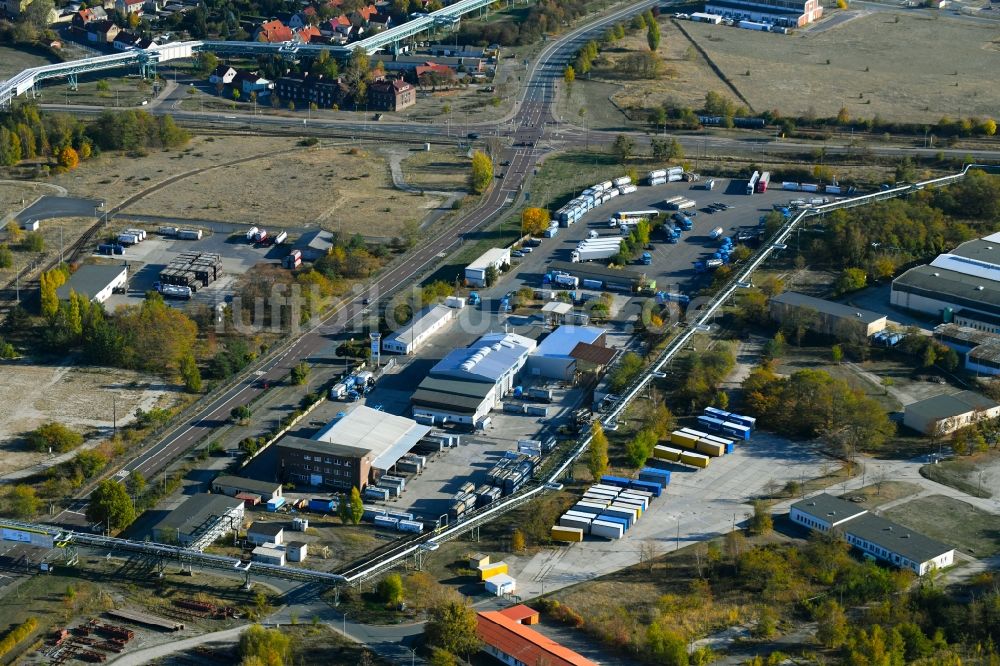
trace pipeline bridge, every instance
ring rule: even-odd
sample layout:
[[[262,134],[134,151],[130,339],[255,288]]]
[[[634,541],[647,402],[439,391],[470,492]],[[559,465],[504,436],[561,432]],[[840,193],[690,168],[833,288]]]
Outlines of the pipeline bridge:
[[[155,74],[157,65],[173,60],[193,57],[199,53],[206,52],[235,56],[281,55],[286,57],[315,56],[324,50],[339,58],[346,58],[355,50],[363,49],[370,55],[388,47],[395,48],[406,39],[429,30],[455,27],[463,15],[476,11],[485,13],[496,0],[460,0],[451,5],[427,14],[418,14],[405,23],[347,45],[323,45],[298,42],[270,43],[247,41],[226,41],[196,40],[153,46],[147,49],[136,49],[120,53],[97,56],[25,69],[9,79],[0,83],[0,109],[9,106],[15,97],[25,94],[33,94],[41,82],[48,79],[65,78],[70,86],[75,90],[79,75],[97,71],[136,66],[144,77]]]
[[[237,558],[208,554],[192,549],[146,541],[136,541],[67,530],[44,524],[0,519],[0,528],[50,536],[56,546],[79,546],[154,559],[160,562],[173,561],[185,565],[239,572],[250,582],[251,575],[334,586],[358,585],[406,562],[412,557],[418,567],[423,556],[438,549],[440,544],[472,531],[546,492],[561,488],[559,481],[570,467],[587,449],[591,441],[591,433],[586,433],[554,465],[553,469],[504,500],[469,514],[453,525],[440,526],[426,533],[397,541],[335,572],[325,572],[253,562],[245,563]],[[612,429],[621,415],[651,382],[663,376],[663,368],[682,351],[695,334],[709,330],[715,314],[740,290],[750,288],[753,273],[774,253],[786,249],[786,242],[803,221],[835,211],[867,205],[915,193],[926,188],[945,186],[962,180],[972,168],[998,172],[999,167],[969,163],[958,173],[804,209],[787,221],[773,235],[703,308],[697,309],[695,320],[683,323],[683,331],[673,338],[641,375],[630,385],[601,418],[602,425]]]

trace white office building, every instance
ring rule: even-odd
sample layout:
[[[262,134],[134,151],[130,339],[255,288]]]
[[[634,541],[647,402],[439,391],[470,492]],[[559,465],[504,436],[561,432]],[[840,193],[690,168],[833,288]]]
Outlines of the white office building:
[[[416,313],[410,321],[400,329],[383,339],[382,348],[384,352],[404,355],[413,354],[436,333],[446,327],[453,319],[457,310],[443,305],[437,305]]]
[[[468,265],[465,270],[465,280],[469,286],[482,288],[486,286],[486,276],[487,272],[491,267],[499,271],[504,266],[509,266],[511,262],[510,248],[492,248]]]

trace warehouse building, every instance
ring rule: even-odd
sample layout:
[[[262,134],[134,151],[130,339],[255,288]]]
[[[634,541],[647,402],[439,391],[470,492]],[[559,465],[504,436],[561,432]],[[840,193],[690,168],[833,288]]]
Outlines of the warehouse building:
[[[718,15],[734,20],[744,20],[771,24],[784,27],[802,27],[822,18],[823,8],[818,0],[711,0],[705,4],[704,13]]]
[[[284,437],[276,443],[279,472],[282,478],[316,487],[327,487],[340,491],[349,491],[353,486],[361,490],[374,483],[429,432],[430,428],[408,418],[389,414],[361,405],[356,406],[323,428],[311,439],[292,436]]]
[[[544,664],[548,666],[598,666],[595,662],[588,659],[525,625],[536,621],[538,613],[525,606],[519,605],[499,611],[485,611],[477,613],[477,634],[482,642],[482,651],[504,663],[513,666]]]
[[[871,556],[899,567],[909,569],[921,576],[933,569],[941,569],[954,563],[954,548],[897,524],[874,514],[866,514],[849,522],[844,529],[845,537],[848,543]]]
[[[71,292],[86,296],[92,303],[104,303],[118,289],[126,289],[128,278],[127,264],[116,265],[86,264],[79,267],[56,292],[59,300],[68,300]]]
[[[956,351],[962,358],[965,369],[980,375],[995,375],[1000,374],[1000,335],[983,329],[981,325],[971,326],[955,324],[939,324],[934,331],[934,338],[943,344]]]
[[[276,546],[275,544],[256,546],[252,551],[251,556],[252,561],[264,564],[269,564],[279,566],[284,566],[286,562],[285,550]]]
[[[789,516],[793,522],[818,531],[836,530],[847,542],[867,555],[913,571],[919,575],[924,575],[932,569],[950,566],[954,560],[954,549],[944,544],[855,506],[848,502],[825,493],[792,504]]]
[[[606,339],[606,330],[597,327],[564,325],[559,327],[542,340],[528,358],[526,371],[532,376],[567,381],[573,380],[577,370],[577,360],[572,354],[579,344],[604,347]]]
[[[241,528],[244,517],[244,503],[240,500],[222,495],[200,493],[191,496],[157,523],[152,529],[153,540],[158,542],[176,544],[200,551],[227,533],[237,531]]]
[[[823,493],[793,504],[790,509],[790,519],[794,522],[819,532],[826,532],[864,514],[867,510],[855,504],[825,493]]]
[[[941,254],[929,264],[911,268],[893,281],[890,299],[894,306],[932,315],[945,322],[951,322],[989,332],[1000,333],[1000,232],[964,243],[948,253]]]
[[[971,391],[962,391],[953,394],[937,396],[906,405],[904,413],[904,425],[912,429],[927,435],[946,435],[970,424],[1000,416],[1000,404],[978,393]]]
[[[484,336],[467,348],[453,350],[429,370],[429,378],[453,382],[447,385],[422,382],[414,396],[414,417],[476,425],[491,410],[499,405],[500,400],[512,389],[516,379],[536,345],[535,340],[511,333],[492,333]],[[449,406],[447,394],[466,397],[461,403]]]
[[[405,326],[383,339],[382,344],[383,352],[408,355],[415,352],[436,333],[447,326],[454,318],[456,310],[444,305],[437,305],[417,313]]]
[[[465,269],[465,278],[466,282],[469,286],[481,288],[487,286],[486,281],[487,272],[491,268],[501,271],[505,266],[509,266],[511,262],[510,248],[492,248],[468,265]]]
[[[235,497],[242,493],[259,497],[263,503],[273,498],[282,496],[282,488],[280,483],[261,481],[230,475],[219,475],[211,484],[212,492]]]
[[[480,423],[499,401],[495,394],[495,387],[488,384],[426,377],[418,386],[411,398],[414,416],[435,420],[439,422],[454,422],[468,424]]]
[[[816,317],[810,330],[825,335],[836,337],[844,337],[858,332],[868,337],[885,329],[887,322],[886,316],[874,312],[836,303],[795,292],[785,292],[770,298],[769,307],[771,319],[780,324],[786,324],[805,313],[814,312]]]
[[[581,280],[592,280],[601,282],[605,290],[616,291],[636,292],[646,289],[655,289],[655,281],[650,281],[645,274],[629,269],[614,269],[594,263],[578,263],[558,261],[554,261],[549,264],[550,270],[562,272],[576,277]]]
[[[261,546],[267,544],[281,545],[284,535],[284,526],[278,523],[256,521],[247,529],[247,541],[255,545]]]

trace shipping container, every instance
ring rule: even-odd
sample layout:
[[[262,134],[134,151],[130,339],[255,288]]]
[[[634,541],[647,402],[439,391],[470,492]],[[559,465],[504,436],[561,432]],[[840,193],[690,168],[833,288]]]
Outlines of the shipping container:
[[[681,450],[674,448],[660,445],[654,446],[653,457],[662,460],[673,461],[675,462],[680,460]]]
[[[388,484],[384,485],[380,482],[377,486],[386,490],[389,494],[390,498],[398,498],[402,492],[400,487]]]
[[[177,232],[177,238],[185,240],[201,240],[203,232],[199,229],[179,229]]]
[[[482,565],[478,567],[480,580],[483,581],[496,575],[508,573],[508,564],[502,561],[499,562]]]
[[[801,190],[807,192],[819,192],[820,186],[816,184],[802,183],[800,187]]]
[[[572,510],[577,512],[590,514],[595,516],[600,514],[606,507],[605,504],[593,502],[586,502],[580,501],[572,507]]]
[[[516,579],[506,574],[501,574],[492,577],[484,581],[486,591],[498,597],[513,594],[516,590]]]
[[[655,180],[661,178],[666,178],[667,174],[667,170],[653,170],[648,173],[646,177],[649,181]]]
[[[419,534],[423,532],[424,526],[422,522],[409,520],[400,520],[397,526],[399,531]]]
[[[282,231],[274,238],[273,245],[281,245],[287,240],[288,236],[287,232]]]
[[[603,522],[616,523],[621,525],[623,529],[623,532],[628,532],[634,521],[630,520],[622,511],[623,515],[614,515],[616,514],[606,512],[597,518],[596,520]]]
[[[636,506],[631,506],[621,503],[617,503],[610,506],[605,510],[604,515],[611,515],[627,519],[628,523],[627,527],[631,527],[638,519],[641,514],[641,509]]]
[[[712,416],[702,415],[697,418],[700,427],[701,426],[711,431],[721,431],[724,423],[721,419]]]
[[[333,511],[336,502],[332,499],[318,498],[309,499],[308,506],[308,510],[320,513],[329,513]]]
[[[620,539],[623,535],[625,530],[623,525],[619,522],[615,522],[604,520],[594,520],[591,524],[590,535],[606,538],[612,540]]]
[[[619,486],[615,486],[607,484],[602,483],[593,484],[590,488],[593,489],[598,489],[612,492],[616,494],[621,492],[622,488]]]
[[[729,421],[723,423],[722,428],[722,432],[733,437],[738,440],[749,440],[751,437],[751,430],[749,427]]]
[[[266,510],[269,512],[276,512],[285,504],[286,500],[284,497],[276,497],[269,500],[266,504]]]
[[[770,179],[770,172],[764,171],[760,176],[757,182],[756,187],[756,193],[762,193],[766,192],[769,185]]]
[[[601,485],[608,485],[620,488],[627,488],[630,482],[630,479],[607,475],[601,476]]]
[[[554,541],[559,541],[571,543],[579,542],[583,542],[584,531],[582,528],[561,526],[552,526],[550,534],[550,538]]]
[[[748,182],[746,190],[746,195],[751,195],[755,193],[757,184],[761,175],[758,171],[754,171]]]
[[[166,226],[162,226],[158,228],[158,233],[164,236],[173,237],[177,235],[178,231],[177,227]]]
[[[590,492],[585,492],[581,501],[585,502],[589,504],[608,506],[613,502],[615,498],[607,497],[609,496],[600,495]]]
[[[390,492],[386,489],[375,486],[367,486],[363,494],[364,499],[380,501],[388,501]]]
[[[662,487],[669,485],[671,478],[671,474],[669,470],[660,469],[649,467],[645,467],[640,470],[638,478],[643,481],[659,482]]]
[[[799,183],[795,182],[782,182],[782,190],[793,191],[798,191],[800,188]]]
[[[640,514],[649,509],[649,502],[648,498],[640,496],[627,496],[623,495],[616,499],[615,503],[628,505],[630,506],[634,506],[640,510]]]
[[[629,488],[633,490],[640,490],[652,493],[655,497],[659,497],[662,492],[662,487],[658,482],[654,482],[639,480],[635,480],[630,483]]]
[[[589,533],[590,525],[593,519],[593,516],[583,518],[576,516],[564,515],[559,518],[559,526],[564,527],[582,530],[585,533]]]
[[[375,516],[373,523],[377,527],[396,530],[399,520],[398,518],[393,518],[385,515]]]
[[[726,451],[726,447],[722,444],[717,443],[706,439],[700,438],[697,442],[695,449],[700,453],[713,457],[720,457],[724,455]]]
[[[682,451],[680,454],[680,462],[693,466],[701,468],[707,468],[710,460],[708,456],[690,451]]]
[[[362,520],[366,522],[373,522],[376,516],[383,516],[386,514],[386,510],[381,508],[373,507],[365,507],[362,517]]]
[[[692,448],[697,442],[697,437],[689,435],[680,431],[675,431],[671,433],[670,438],[671,443]]]

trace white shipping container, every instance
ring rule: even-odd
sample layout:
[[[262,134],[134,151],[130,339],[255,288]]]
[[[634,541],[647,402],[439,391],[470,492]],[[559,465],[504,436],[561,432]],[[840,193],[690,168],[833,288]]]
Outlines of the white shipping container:
[[[655,186],[665,184],[667,181],[666,176],[656,178],[650,180],[650,186]]]
[[[841,187],[831,185],[827,185],[825,188],[826,193],[833,194],[841,194]]]
[[[620,524],[599,520],[595,520],[591,522],[590,533],[592,535],[614,540],[620,539],[623,535],[624,531],[624,527]]]
[[[606,507],[604,504],[593,502],[579,502],[572,507],[573,511],[578,511],[582,513],[587,513],[595,516],[601,514]]]
[[[595,484],[591,486],[591,489],[598,489],[612,492],[617,495],[622,491],[622,488],[615,486],[607,484]]]
[[[624,176],[613,179],[613,185],[617,187],[621,187],[622,186],[631,184],[631,178],[628,176]]]
[[[815,184],[805,183],[801,183],[801,191],[812,192],[819,192],[819,185]]]
[[[622,195],[630,194],[636,192],[638,188],[634,185],[625,185],[618,188],[618,192]]]
[[[799,184],[795,182],[782,182],[782,190],[795,191],[799,191]]]
[[[512,577],[506,574],[499,574],[490,578],[485,581],[485,587],[487,591],[496,596],[501,596],[514,593],[516,589],[516,580]]]
[[[587,518],[587,519],[574,516],[563,515],[559,520],[559,527],[570,527],[580,529],[586,534],[588,535],[592,518]]]
[[[666,177],[668,171],[664,170],[652,170],[647,175],[647,179],[652,180],[663,177]]]

